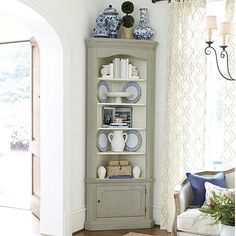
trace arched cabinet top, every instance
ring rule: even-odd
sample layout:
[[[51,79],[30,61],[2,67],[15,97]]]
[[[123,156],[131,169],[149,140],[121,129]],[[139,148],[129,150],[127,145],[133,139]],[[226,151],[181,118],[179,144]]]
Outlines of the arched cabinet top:
[[[145,59],[148,56],[143,52],[155,52],[156,48],[158,44],[156,41],[150,40],[146,40],[124,39],[117,39],[97,38],[87,38],[86,41],[87,48],[92,48],[96,49],[97,56],[100,57],[107,57],[116,55],[120,54],[129,55],[134,57],[141,58]]]

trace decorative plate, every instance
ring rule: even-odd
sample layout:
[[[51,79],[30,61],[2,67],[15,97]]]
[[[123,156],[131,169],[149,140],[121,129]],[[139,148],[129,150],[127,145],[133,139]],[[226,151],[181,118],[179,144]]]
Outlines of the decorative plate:
[[[108,102],[109,97],[107,96],[107,92],[110,92],[110,89],[108,83],[105,81],[100,81],[97,86],[97,95],[98,99],[101,103],[105,103]]]
[[[141,96],[141,87],[137,84],[139,83],[133,82],[129,82],[125,84],[122,90],[122,92],[127,92],[131,93],[131,96],[125,97],[123,99],[124,102],[127,103],[136,103],[140,100]]]
[[[140,147],[142,142],[142,138],[139,132],[135,130],[132,130],[127,132],[128,138],[125,145],[125,150],[130,152],[134,152],[138,150]]]
[[[108,132],[104,130],[100,130],[97,135],[97,141],[98,149],[99,147],[100,151],[105,152],[108,150],[109,141],[108,140]]]

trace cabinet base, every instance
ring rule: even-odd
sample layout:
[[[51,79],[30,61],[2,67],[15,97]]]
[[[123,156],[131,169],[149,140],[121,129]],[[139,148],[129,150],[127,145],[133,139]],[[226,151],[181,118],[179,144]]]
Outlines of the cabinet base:
[[[109,230],[128,229],[149,228],[152,228],[154,225],[154,221],[152,220],[139,220],[141,219],[129,221],[130,220],[124,220],[123,222],[119,220],[118,219],[118,223],[113,217],[112,222],[109,220],[99,220],[99,222],[95,221],[86,221],[85,224],[85,230],[93,231],[98,230]]]

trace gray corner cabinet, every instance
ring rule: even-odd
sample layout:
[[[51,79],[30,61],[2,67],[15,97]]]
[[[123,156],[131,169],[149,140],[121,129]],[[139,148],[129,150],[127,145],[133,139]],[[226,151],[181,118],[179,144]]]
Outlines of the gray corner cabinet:
[[[85,230],[99,230],[145,228],[150,228],[154,225],[153,214],[153,168],[154,146],[154,115],[155,87],[155,58],[157,42],[153,41],[146,41],[119,39],[86,38],[87,56],[87,107],[86,174],[86,215]],[[98,171],[100,166],[103,166],[100,175]]]

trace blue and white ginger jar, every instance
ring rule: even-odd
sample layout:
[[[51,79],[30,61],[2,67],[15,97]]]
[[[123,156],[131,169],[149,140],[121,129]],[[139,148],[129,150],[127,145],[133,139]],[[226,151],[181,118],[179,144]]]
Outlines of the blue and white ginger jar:
[[[107,22],[105,16],[101,14],[102,15],[99,15],[96,21],[97,25],[93,30],[93,36],[95,37],[108,38],[110,34],[110,31],[107,26]]]
[[[104,10],[103,15],[105,16],[107,23],[107,27],[109,28],[110,32],[110,38],[117,38],[118,32],[121,25],[121,19],[118,15],[118,13],[115,8],[112,7],[112,5],[108,5],[110,6]]]
[[[147,20],[147,8],[140,8],[140,21],[137,27],[136,26],[133,32],[133,35],[135,39],[142,40],[150,40],[154,36],[154,32],[152,28],[148,25]]]

